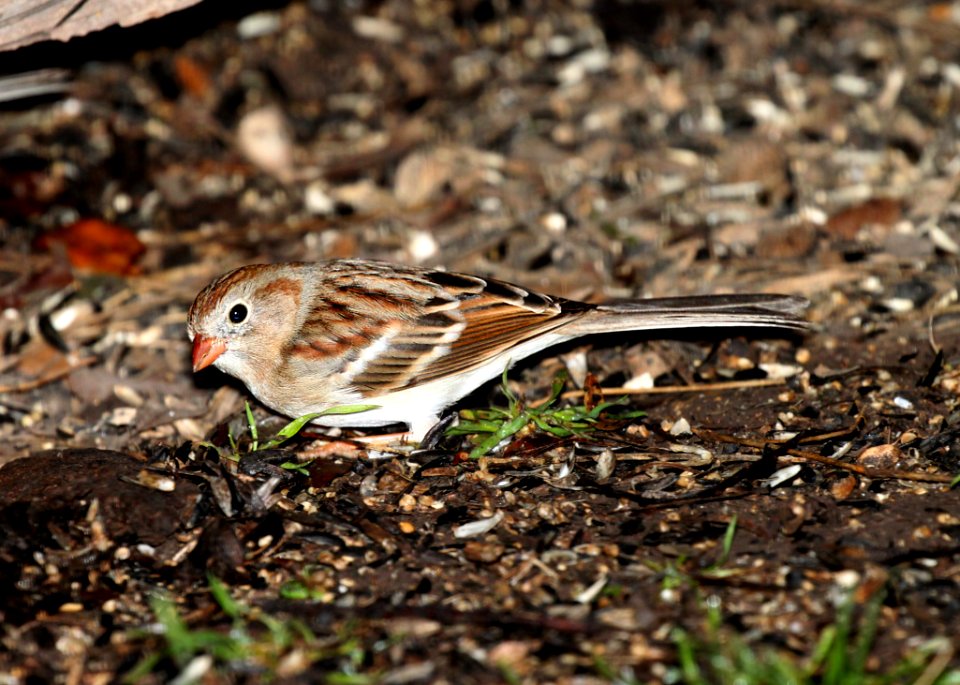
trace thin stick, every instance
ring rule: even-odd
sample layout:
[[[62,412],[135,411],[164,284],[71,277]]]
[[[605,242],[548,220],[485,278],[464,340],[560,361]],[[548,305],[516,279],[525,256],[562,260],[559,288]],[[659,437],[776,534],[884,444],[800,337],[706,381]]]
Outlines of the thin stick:
[[[610,388],[599,388],[598,391],[601,396],[619,395],[638,395],[671,394],[698,392],[721,391],[735,389],[780,386],[786,383],[787,378],[769,378],[765,379],[758,379],[677,386],[664,386],[648,388],[628,388],[624,387]],[[575,390],[562,393],[561,398],[566,399],[584,396],[586,391]]]
[[[805,460],[823,464],[870,478],[896,479],[921,482],[948,483],[954,482],[955,476],[943,474],[931,474],[903,471],[892,469],[874,469],[824,456],[808,451],[792,448],[786,448],[786,454]],[[751,439],[743,439],[706,430],[697,430],[696,434],[702,438],[751,447],[761,450],[776,443],[771,441]]]

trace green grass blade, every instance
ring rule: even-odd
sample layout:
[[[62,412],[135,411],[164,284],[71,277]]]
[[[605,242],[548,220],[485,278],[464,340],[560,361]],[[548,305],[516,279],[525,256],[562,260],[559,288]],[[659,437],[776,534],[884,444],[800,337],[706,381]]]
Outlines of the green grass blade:
[[[722,566],[728,561],[737,528],[737,517],[735,513],[731,518],[724,535],[720,559],[716,562],[716,566]]]
[[[841,685],[849,669],[848,648],[852,624],[853,604],[852,599],[848,599],[838,608],[838,618],[834,625],[834,635],[829,651],[826,656],[824,672],[822,680],[823,685]]]
[[[181,667],[191,658],[194,652],[189,629],[178,613],[175,602],[171,598],[161,595],[156,595],[150,599],[150,606],[157,620],[163,627],[163,634],[168,646],[171,658]]]
[[[447,429],[446,434],[451,436],[464,435],[469,435],[479,433],[495,433],[502,424],[496,421],[490,420],[486,421],[462,421],[457,425]]]
[[[851,659],[852,672],[858,676],[862,676],[866,671],[867,661],[873,646],[879,621],[879,617],[885,595],[885,591],[881,589],[870,598],[864,608],[864,614],[860,622]]]
[[[529,417],[524,413],[510,421],[502,424],[497,431],[485,439],[474,448],[470,453],[469,458],[476,459],[485,455],[495,448],[501,441],[515,434],[525,426],[529,421]]]
[[[237,619],[243,616],[246,612],[246,608],[235,600],[230,593],[229,588],[218,577],[208,573],[207,578],[211,593],[214,599],[226,615],[233,619]]]
[[[299,417],[290,422],[278,431],[275,438],[276,444],[281,444],[298,434],[306,424],[319,417],[321,413],[310,413]]]
[[[304,476],[310,476],[309,466],[316,460],[310,460],[310,461],[301,463],[297,462],[285,461],[279,465],[282,469],[296,472]]]
[[[501,375],[501,389],[508,401],[509,411],[510,415],[515,415],[518,411],[519,403],[519,399],[510,389],[508,382],[507,374],[511,364],[509,359]]]
[[[380,405],[372,404],[357,404],[355,405],[342,405],[331,407],[320,412],[315,416],[342,415],[346,415],[364,412],[380,408]]]
[[[343,415],[357,413],[378,408],[380,405],[343,405],[329,408],[323,411],[303,415],[291,421],[278,431],[276,435],[261,448],[266,449],[272,449],[278,447],[297,435],[304,427],[308,423],[320,417],[328,415]]]
[[[245,412],[249,430],[252,441],[251,451],[258,451],[258,430],[255,418],[254,416],[249,402],[245,400]]]
[[[135,685],[144,681],[153,671],[164,655],[159,652],[154,652],[146,655],[138,661],[135,667],[124,675],[121,682],[131,685]]]
[[[704,679],[696,658],[697,647],[692,637],[684,630],[678,628],[673,631],[673,640],[677,650],[677,659],[684,683],[688,685],[708,685]]]
[[[551,392],[548,400],[539,407],[540,410],[544,410],[554,404],[563,391],[568,379],[568,375],[566,371],[561,371],[555,375],[552,383]]]

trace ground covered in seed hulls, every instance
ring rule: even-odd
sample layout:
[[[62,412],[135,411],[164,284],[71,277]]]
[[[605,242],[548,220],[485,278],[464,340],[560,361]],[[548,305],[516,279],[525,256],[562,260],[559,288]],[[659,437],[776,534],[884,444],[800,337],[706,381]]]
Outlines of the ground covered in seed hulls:
[[[114,29],[62,46],[43,44],[0,55],[0,70],[71,69],[64,92],[3,103],[0,113],[0,578],[0,683],[192,682],[477,683],[725,682],[721,662],[756,658],[754,682],[787,682],[784,668],[820,683],[860,669],[901,682],[946,682],[957,661],[950,638],[960,632],[960,496],[956,492],[960,339],[956,303],[960,245],[959,24],[951,5],[877,2],[619,2],[387,2],[247,2],[226,14],[213,2],[135,28]],[[192,376],[184,316],[196,292],[216,275],[242,263],[357,256],[474,272],[581,299],[743,291],[795,293],[811,299],[809,336],[609,336],[538,356],[463,401],[464,421],[496,406],[525,426],[479,458],[469,455],[483,436],[443,436],[425,449],[368,449],[349,431],[270,440],[288,421],[253,403],[248,417],[243,386],[214,371]],[[598,402],[620,396],[628,399],[598,413]],[[602,419],[585,427],[575,411]]]

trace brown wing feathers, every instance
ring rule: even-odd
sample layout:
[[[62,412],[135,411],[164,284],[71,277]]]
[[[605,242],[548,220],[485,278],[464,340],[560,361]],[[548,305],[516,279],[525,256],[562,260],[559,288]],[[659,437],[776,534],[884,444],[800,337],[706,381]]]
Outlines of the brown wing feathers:
[[[467,372],[532,338],[568,325],[570,336],[617,330],[706,326],[775,326],[800,329],[807,325],[799,315],[805,304],[801,298],[760,295],[678,298],[606,304],[597,306],[533,293],[512,284],[460,274],[359,262],[334,262],[329,273],[331,292],[323,306],[328,310],[314,312],[305,328],[312,331],[304,343],[322,340],[324,346],[357,347],[358,338],[367,338],[360,354],[349,356],[340,370],[360,392],[372,396]]]
[[[380,354],[357,373],[352,382],[356,387],[372,394],[407,387],[472,369],[525,340],[564,324],[569,319],[556,300],[508,284],[442,272],[436,272],[429,275],[429,285],[437,290],[429,299],[425,299],[420,315],[405,322],[402,328],[388,342]]]

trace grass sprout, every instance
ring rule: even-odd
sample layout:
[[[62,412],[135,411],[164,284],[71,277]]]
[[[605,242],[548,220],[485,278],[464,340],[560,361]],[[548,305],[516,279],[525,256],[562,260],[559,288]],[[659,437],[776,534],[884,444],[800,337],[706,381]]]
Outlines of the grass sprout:
[[[295,620],[283,621],[245,606],[233,598],[225,583],[210,575],[208,580],[212,596],[224,614],[232,620],[230,630],[192,629],[180,614],[174,600],[165,594],[158,594],[151,598],[150,606],[159,626],[165,644],[163,649],[145,656],[124,678],[125,682],[137,682],[151,672],[165,659],[169,659],[182,673],[199,659],[206,659],[211,667],[216,664],[235,664],[253,659],[267,666],[273,665],[285,653],[297,639],[311,643],[315,638],[305,625]]]
[[[501,389],[508,402],[507,406],[461,411],[460,423],[447,429],[447,435],[474,436],[475,445],[468,456],[473,460],[490,453],[503,442],[528,429],[538,430],[558,438],[563,438],[587,434],[612,421],[626,421],[645,416],[643,411],[609,412],[615,407],[621,406],[627,402],[626,398],[602,402],[590,407],[587,403],[573,406],[558,406],[557,402],[566,382],[566,374],[560,374],[554,379],[550,395],[546,401],[534,407],[527,405],[509,389],[506,368],[502,374]]]
[[[684,588],[693,590],[704,613],[705,627],[695,632],[678,627],[670,633],[676,654],[661,682],[675,685],[960,685],[960,670],[950,668],[956,653],[952,642],[946,637],[935,638],[912,650],[899,661],[881,672],[873,671],[868,667],[873,651],[885,595],[883,590],[874,593],[862,606],[857,619],[857,606],[852,591],[838,607],[834,621],[823,629],[809,654],[805,656],[782,649],[758,646],[725,623],[718,595],[702,596],[700,579],[716,580],[733,574],[736,570],[727,566],[737,528],[737,516],[732,516],[722,537],[718,559],[695,574],[684,571],[688,560],[684,557],[667,564],[649,565],[662,574],[661,588],[665,590]],[[640,685],[632,669],[626,665],[618,671],[599,653],[594,656],[594,669],[602,679],[615,685]]]
[[[333,667],[325,676],[324,682],[362,685],[376,681],[376,677],[358,672],[365,662],[367,654],[356,638],[345,636],[319,638],[299,619],[278,617],[236,600],[223,582],[211,575],[208,579],[210,594],[230,624],[222,628],[192,628],[180,613],[174,600],[165,594],[158,594],[151,599],[150,605],[164,643],[161,649],[146,655],[123,679],[127,683],[139,682],[162,667],[167,669],[171,665],[180,671],[176,682],[209,682],[209,675],[192,671],[218,671],[222,673],[258,671],[269,681],[285,657],[296,651],[304,665],[321,661],[330,662]]]
[[[291,421],[282,428],[271,438],[262,444],[259,443],[259,435],[257,425],[249,402],[245,402],[245,413],[252,442],[248,451],[252,452],[263,450],[275,449],[297,435],[307,423],[324,416],[339,415],[345,415],[363,412],[378,408],[378,405],[347,405],[332,407],[320,412],[305,414]],[[232,447],[236,444],[231,437]]]
[[[242,455],[261,451],[276,449],[299,434],[306,425],[316,419],[324,416],[353,414],[368,411],[380,407],[371,404],[335,406],[320,412],[305,414],[289,422],[270,438],[262,442],[258,425],[248,400],[245,404],[245,415],[250,441],[242,450],[239,439],[234,436],[232,431],[228,433],[229,452],[225,454],[220,448],[207,440],[199,444],[214,450],[222,456],[232,461],[238,461]],[[285,462],[279,465],[285,469],[294,470],[306,475],[309,464],[294,462]]]
[[[785,685],[893,685],[901,683],[927,683],[931,685],[959,685],[960,672],[947,668],[954,649],[944,639],[932,640],[911,652],[891,667],[881,672],[869,672],[867,665],[873,647],[885,593],[876,592],[864,605],[860,619],[855,621],[855,602],[850,597],[839,607],[836,620],[823,630],[811,654],[805,658],[782,650],[757,648],[723,627],[723,618],[717,604],[708,603],[705,635],[696,636],[678,627],[672,636],[677,652],[677,665],[670,669],[666,682],[687,685],[767,685],[774,683]]]

